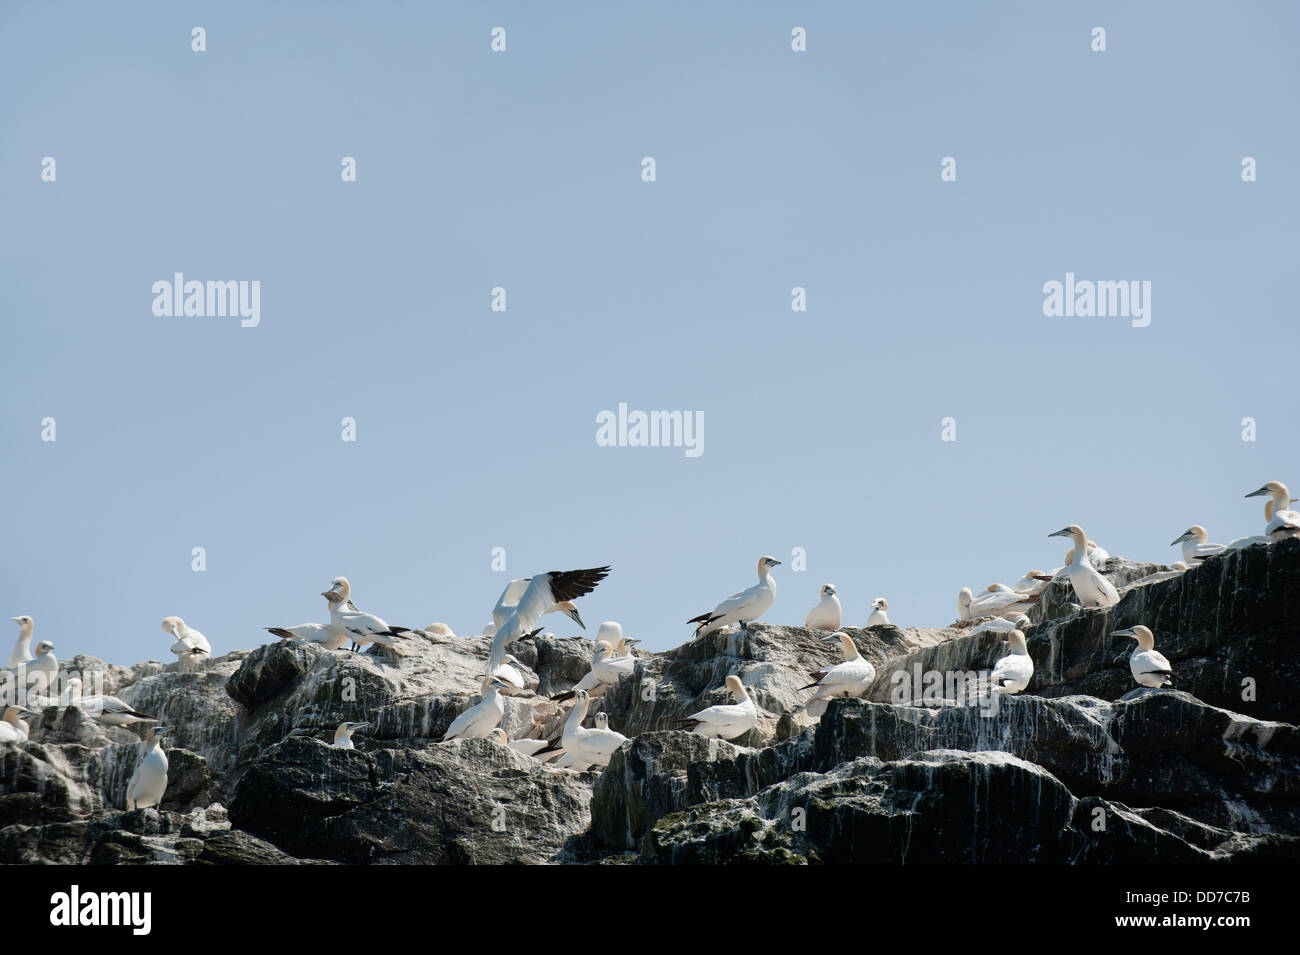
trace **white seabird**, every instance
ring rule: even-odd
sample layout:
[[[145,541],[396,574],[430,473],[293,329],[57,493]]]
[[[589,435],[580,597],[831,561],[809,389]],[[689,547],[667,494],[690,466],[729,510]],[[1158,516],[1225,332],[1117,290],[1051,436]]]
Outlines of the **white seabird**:
[[[1173,675],[1171,663],[1165,656],[1154,649],[1154,635],[1150,629],[1142,625],[1138,625],[1131,628],[1112,632],[1112,636],[1123,636],[1137,640],[1138,646],[1130,656],[1130,670],[1135,680],[1142,686],[1156,688],[1171,684]]]
[[[535,757],[540,751],[548,748],[549,744],[546,739],[522,739],[511,741],[504,730],[498,727],[488,734],[488,738],[499,745],[509,748],[524,755]]]
[[[732,704],[722,704],[709,707],[679,721],[683,724],[688,724],[690,731],[708,737],[729,740],[734,739],[746,733],[757,724],[757,709],[738,675],[733,674],[726,677],[726,689],[730,690],[736,702]]]
[[[424,629],[424,633],[450,638],[454,638],[455,634],[451,627],[444,622],[435,622],[427,625]]]
[[[19,743],[26,742],[30,735],[30,728],[28,723],[22,719],[23,715],[37,715],[32,711],[20,705],[10,705],[5,708],[0,718],[0,743]]]
[[[149,729],[144,741],[145,755],[131,777],[127,789],[126,808],[130,810],[155,807],[160,804],[167,786],[168,758],[162,747],[163,736],[171,730],[167,727],[155,726]]]
[[[1109,558],[1108,552],[1098,546],[1091,540],[1087,540],[1087,554],[1090,562],[1099,563],[1104,560]],[[1067,566],[1072,563],[1075,550],[1072,546],[1067,552],[1064,562]]]
[[[806,618],[804,626],[807,629],[837,631],[842,624],[842,610],[835,586],[830,583],[825,583],[820,590],[821,600],[811,609]]]
[[[814,695],[799,707],[805,709],[818,700],[827,700],[837,697],[860,697],[870,688],[876,677],[875,667],[861,656],[853,639],[843,632],[836,632],[822,639],[828,642],[838,642],[844,653],[845,661],[826,668],[820,679],[801,688],[801,690],[816,688]]]
[[[10,619],[19,624],[19,635],[14,647],[11,652],[8,664],[9,668],[15,669],[19,666],[32,660],[31,641],[34,629],[34,621],[29,615],[14,616]]]
[[[574,695],[574,704],[565,722],[562,737],[563,749],[583,768],[590,766],[607,766],[614,751],[628,741],[627,737],[613,730],[596,728],[589,729],[582,726],[589,707],[589,694],[584,690],[575,690]]]
[[[1065,536],[1072,537],[1074,544],[1074,554],[1066,569],[1071,584],[1081,604],[1087,608],[1102,608],[1112,606],[1118,602],[1119,596],[1115,586],[1094,568],[1087,557],[1085,545],[1087,538],[1082,528],[1077,525],[1070,525],[1047,536]]]
[[[32,675],[40,674],[38,680],[43,679],[46,687],[52,687],[57,677],[59,664],[57,658],[53,653],[54,645],[51,641],[43,640],[38,643],[35,649],[35,657],[24,665],[30,683]]]
[[[175,641],[170,648],[170,652],[175,653],[183,668],[188,668],[210,658],[211,648],[209,641],[202,633],[186,625],[180,616],[168,616],[161,621],[161,630],[173,636]]]
[[[1182,561],[1175,561],[1170,565],[1172,569],[1183,572],[1189,569],[1189,565]]]
[[[600,625],[596,638],[597,642],[603,640],[612,644],[615,657],[621,657],[630,654],[634,646],[640,643],[639,639],[624,637],[620,622],[615,621],[605,621]]]
[[[1024,633],[1017,629],[1009,631],[1004,641],[1010,645],[1010,653],[996,662],[990,678],[991,689],[998,693],[1016,694],[1024,690],[1032,678],[1034,671],[1034,664],[1028,653]]]
[[[527,579],[527,584],[517,603],[494,633],[485,672],[491,674],[503,661],[507,644],[539,632],[538,622],[542,616],[560,604],[569,603],[591,592],[609,574],[610,566],[566,571],[550,571]]]
[[[876,597],[872,603],[872,611],[865,625],[867,628],[883,625],[888,625],[890,622],[887,615],[888,605],[886,598],[882,597]]]
[[[686,622],[696,624],[696,639],[732,623],[738,624],[742,630],[769,609],[775,598],[775,582],[770,569],[783,563],[765,554],[758,562],[758,583],[731,596],[717,605],[714,610],[697,616]]]
[[[340,576],[332,579],[330,588],[321,594],[329,601],[331,624],[337,631],[345,633],[352,642],[353,649],[359,649],[363,644],[376,643],[392,648],[396,646],[396,639],[413,632],[412,628],[391,626],[378,616],[360,611],[351,601],[351,589],[349,579]]]
[[[1031,569],[1015,584],[1011,586],[1010,590],[1024,594],[1030,597],[1038,597],[1052,580],[1053,576],[1036,569]]]
[[[1217,555],[1225,550],[1225,546],[1217,543],[1208,543],[1208,531],[1202,525],[1193,525],[1186,531],[1172,542],[1170,546],[1182,544],[1182,552],[1185,562],[1189,565],[1195,564],[1209,557]]]
[[[504,625],[511,612],[515,611],[533,578],[522,578],[511,581],[502,593],[492,611],[493,626],[498,629]],[[550,613],[561,612],[573,619],[582,629],[586,629],[575,604],[569,598],[557,602],[545,609],[539,617]]]
[[[116,696],[105,694],[82,696],[82,681],[77,677],[70,677],[67,681],[59,701],[60,706],[75,706],[92,718],[107,725],[123,727],[136,723],[157,723],[157,719],[136,710]]]
[[[509,695],[524,695],[527,691],[527,685],[525,677],[520,668],[524,666],[513,654],[506,654],[502,664],[496,668],[493,675],[508,686],[502,691]]]
[[[269,632],[282,639],[297,640],[318,644],[329,650],[341,650],[348,641],[348,636],[328,624],[307,623],[290,627],[278,627],[264,628]]]
[[[330,747],[351,750],[356,749],[352,737],[355,732],[370,725],[369,721],[351,722],[344,722],[338,724]]]
[[[1031,620],[1023,613],[1019,613],[1013,618],[997,617],[981,623],[970,631],[968,635],[972,636],[984,632],[995,632],[1006,633],[1016,629],[1021,629],[1031,626]]]
[[[1272,517],[1266,524],[1264,535],[1273,541],[1300,537],[1300,512],[1287,509],[1291,500],[1288,488],[1279,481],[1271,481],[1244,497],[1271,496],[1274,506]]]
[[[616,656],[613,646],[606,640],[600,640],[596,646],[596,650],[591,659],[591,670],[570,690],[552,697],[556,701],[566,700],[574,696],[577,690],[587,691],[591,696],[602,696],[610,686],[617,684],[625,676],[629,676],[634,672],[637,660],[631,655]]]
[[[484,681],[481,689],[482,699],[455,718],[444,734],[441,741],[447,741],[454,738],[468,739],[488,737],[492,729],[497,727],[504,715],[505,709],[504,701],[501,697],[501,691],[509,685],[496,677]]]
[[[959,592],[958,603],[959,619],[964,620],[977,618],[990,615],[1001,615],[1005,613],[1020,613],[1034,602],[1025,595],[1008,590],[995,590],[987,591],[975,597],[969,587],[965,587]]]

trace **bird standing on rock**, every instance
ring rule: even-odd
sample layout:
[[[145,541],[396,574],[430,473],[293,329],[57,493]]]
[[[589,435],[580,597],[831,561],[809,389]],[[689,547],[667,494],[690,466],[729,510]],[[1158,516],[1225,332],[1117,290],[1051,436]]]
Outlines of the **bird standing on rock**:
[[[737,624],[743,630],[771,607],[775,596],[775,582],[770,571],[772,567],[780,565],[781,561],[766,555],[758,559],[758,584],[734,594],[717,605],[714,610],[697,616],[686,622],[696,624],[696,639],[733,623]]]
[[[1086,536],[1082,528],[1077,525],[1070,525],[1047,536],[1050,537],[1064,536],[1072,538],[1074,544],[1072,558],[1066,569],[1070,582],[1081,604],[1086,608],[1103,608],[1112,606],[1119,601],[1118,591],[1110,581],[1093,568],[1086,553]]]
[[[804,624],[805,629],[827,630],[834,631],[838,630],[842,622],[842,609],[835,586],[830,583],[825,583],[820,590],[821,601],[810,610]]]
[[[1112,636],[1121,636],[1136,639],[1138,646],[1130,656],[1130,669],[1135,680],[1144,687],[1157,688],[1172,684],[1173,675],[1172,666],[1165,656],[1154,649],[1154,633],[1142,624],[1130,628],[1112,632]]]

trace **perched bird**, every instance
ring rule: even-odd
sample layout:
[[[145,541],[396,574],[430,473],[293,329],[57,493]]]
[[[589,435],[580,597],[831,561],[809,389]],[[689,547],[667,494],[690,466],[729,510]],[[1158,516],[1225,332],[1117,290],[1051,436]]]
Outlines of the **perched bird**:
[[[170,731],[168,727],[154,726],[149,729],[144,741],[145,755],[131,777],[127,788],[126,809],[132,810],[159,806],[167,786],[168,759],[162,745],[164,735]]]
[[[1031,569],[1015,584],[1011,586],[1010,590],[1024,594],[1029,597],[1038,597],[1049,583],[1053,580],[1053,576],[1036,569]]]
[[[842,610],[835,586],[829,582],[821,587],[820,593],[821,599],[807,615],[804,626],[808,629],[837,631],[841,625],[842,617]]]
[[[306,623],[290,627],[281,627],[264,628],[269,632],[282,639],[299,640],[318,644],[329,650],[341,650],[349,641],[347,636],[329,624],[311,623]]]
[[[23,715],[37,715],[32,711],[20,705],[10,705],[5,707],[3,713],[0,717],[0,743],[19,743],[26,742],[30,735],[30,728],[28,723],[22,719]]]
[[[589,729],[581,725],[588,712],[590,698],[585,690],[577,690],[574,694],[574,703],[565,722],[561,741],[565,751],[579,765],[574,768],[585,768],[589,766],[607,766],[614,751],[628,740],[626,736],[610,729],[593,728]]]
[[[1108,552],[1098,546],[1091,540],[1087,540],[1087,555],[1091,563],[1098,563],[1109,558]],[[1075,551],[1073,546],[1067,552],[1064,561],[1066,565],[1072,563]]]
[[[35,649],[35,657],[24,665],[30,682],[33,675],[39,674],[38,680],[43,679],[46,687],[52,686],[57,677],[59,663],[53,652],[55,645],[51,642],[46,640],[38,643]]]
[[[339,724],[335,731],[331,747],[351,750],[356,748],[353,742],[352,736],[358,730],[371,725],[367,720],[358,722],[343,722]]]
[[[827,700],[837,697],[860,697],[870,688],[876,677],[875,667],[861,656],[853,639],[843,632],[836,632],[822,639],[828,642],[838,642],[844,653],[845,661],[826,668],[819,679],[801,688],[801,690],[816,688],[814,695],[799,708],[806,708],[817,700]],[[754,710],[751,702],[750,711]]]
[[[1119,599],[1118,592],[1111,582],[1095,570],[1085,553],[1086,534],[1078,525],[1070,525],[1047,536],[1065,536],[1071,537],[1074,542],[1074,554],[1066,569],[1071,584],[1082,606],[1089,608],[1101,608],[1113,606]]]
[[[758,562],[758,584],[736,593],[717,605],[714,610],[697,616],[686,622],[696,624],[696,639],[732,623],[738,624],[742,630],[769,609],[775,598],[775,582],[770,569],[782,563],[769,556],[762,556]]]
[[[596,646],[596,650],[591,659],[591,670],[569,691],[553,696],[552,700],[560,701],[572,698],[577,690],[584,690],[594,697],[602,696],[610,686],[617,684],[620,679],[633,673],[637,662],[635,657],[631,655],[616,656],[613,646],[606,640],[600,640]]]
[[[493,676],[507,685],[504,691],[507,695],[524,695],[527,691],[527,684],[524,674],[519,668],[524,666],[513,654],[506,654],[502,664],[494,671]]]
[[[1260,544],[1272,544],[1272,538],[1262,535],[1253,535],[1236,539],[1227,544],[1224,550],[1233,550],[1245,548]],[[1265,501],[1264,511],[1266,526],[1270,523],[1273,517],[1275,503],[1271,498]]]
[[[19,625],[19,635],[14,647],[11,652],[8,664],[9,668],[15,668],[32,660],[31,641],[34,628],[34,620],[29,616],[23,615],[10,618]]]
[[[454,638],[455,634],[450,626],[443,622],[435,622],[427,625],[424,629],[424,633],[450,638]]]
[[[492,611],[493,626],[499,629],[517,607],[533,578],[522,578],[511,581],[502,593]],[[585,631],[585,626],[574,603],[569,598],[554,603],[541,612],[540,617],[552,613],[560,612],[571,618]]]
[[[485,673],[491,674],[504,660],[506,645],[539,632],[538,622],[542,616],[560,604],[572,601],[591,592],[611,572],[608,566],[566,571],[550,571],[527,579],[527,583],[515,606],[498,626],[493,636]]]
[[[332,628],[345,634],[352,642],[352,650],[359,650],[362,645],[377,643],[391,648],[396,646],[396,640],[413,632],[411,628],[390,626],[387,622],[375,615],[359,611],[351,601],[351,589],[349,579],[340,576],[332,579],[330,588],[321,594],[329,603]]]
[[[997,617],[981,623],[970,631],[968,635],[973,636],[982,632],[997,632],[1006,633],[1016,629],[1021,629],[1031,626],[1031,621],[1025,614],[1019,613],[1013,618]]]
[[[633,647],[641,642],[639,639],[624,637],[620,622],[615,621],[606,621],[599,626],[596,641],[604,640],[612,644],[615,657],[621,657],[630,654]]]
[[[541,751],[548,748],[549,744],[546,739],[522,739],[510,741],[505,731],[499,727],[494,729],[489,733],[487,738],[499,745],[507,747],[526,756],[535,756]]]
[[[870,614],[865,626],[869,628],[874,626],[887,625],[890,623],[887,615],[888,605],[886,598],[879,597],[872,601],[872,613]]]
[[[1024,633],[1017,629],[1012,629],[1007,635],[1004,642],[1010,644],[1010,653],[997,661],[990,677],[991,688],[997,693],[1016,694],[1024,690],[1032,678],[1034,671],[1034,664],[1028,653]]]
[[[1224,544],[1208,543],[1208,533],[1202,525],[1194,525],[1172,542],[1170,546],[1182,544],[1182,552],[1184,559],[1188,565],[1197,563],[1206,558],[1219,554],[1225,550]]]
[[[501,697],[501,691],[509,686],[503,681],[495,677],[484,681],[481,689],[482,699],[456,717],[444,734],[441,741],[446,741],[456,738],[468,739],[488,737],[492,729],[497,727],[504,715],[505,709],[504,701]]]
[[[1150,629],[1140,624],[1131,628],[1112,632],[1112,636],[1121,636],[1135,639],[1138,645],[1130,657],[1130,669],[1135,680],[1142,686],[1156,688],[1171,684],[1173,675],[1171,663],[1165,656],[1154,649],[1154,635]]]
[[[690,731],[708,737],[729,740],[734,739],[746,733],[757,724],[757,710],[738,675],[731,674],[726,679],[726,689],[730,690],[736,702],[709,707],[677,722],[687,725]]]
[[[157,719],[136,710],[115,696],[104,694],[82,696],[82,681],[77,677],[70,677],[67,681],[59,701],[59,706],[75,706],[97,721],[107,725],[123,727],[136,723],[158,722]]]
[[[995,590],[987,591],[975,597],[969,587],[964,587],[959,593],[958,604],[959,620],[975,619],[984,616],[1020,613],[1033,602],[1026,595],[1007,590]]]
[[[1185,571],[1189,569],[1189,565],[1182,561],[1175,561],[1170,565],[1172,569],[1180,571]]]
[[[1244,497],[1270,496],[1274,504],[1273,513],[1264,530],[1264,536],[1274,541],[1292,538],[1300,538],[1300,512],[1287,509],[1291,500],[1288,488],[1279,481],[1271,481]]]
[[[175,653],[182,668],[189,668],[210,657],[211,651],[210,643],[202,633],[186,625],[180,616],[169,616],[162,619],[161,630],[172,635],[175,641],[170,648],[170,652]]]

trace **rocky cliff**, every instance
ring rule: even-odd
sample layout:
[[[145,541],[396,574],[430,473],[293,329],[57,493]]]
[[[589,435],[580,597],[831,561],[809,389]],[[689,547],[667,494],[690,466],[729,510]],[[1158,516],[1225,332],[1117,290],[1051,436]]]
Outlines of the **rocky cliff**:
[[[1184,573],[1112,558],[1102,569],[1122,591],[1110,612],[1073,609],[1060,583],[1049,586],[1026,634],[1037,672],[1027,691],[990,707],[975,686],[1004,650],[997,634],[970,635],[969,628],[847,630],[879,672],[866,700],[835,700],[824,710],[801,710],[810,671],[838,660],[839,650],[815,632],[766,624],[716,634],[660,654],[639,653],[636,671],[592,705],[631,739],[602,771],[562,771],[484,740],[437,742],[450,721],[469,704],[488,651],[487,638],[416,634],[397,648],[358,654],[281,641],[216,658],[191,673],[150,661],[127,669],[80,656],[61,665],[69,671],[103,673],[103,689],[174,726],[167,796],[160,810],[123,811],[126,783],[141,754],[138,735],[102,727],[75,707],[43,709],[27,743],[0,745],[0,862],[146,863],[809,862],[1300,862],[1300,705],[1292,688],[1300,626],[1300,540],[1226,554]],[[511,737],[557,737],[565,709],[548,698],[584,676],[593,646],[583,638],[538,637],[510,647],[527,672],[525,693],[508,698],[503,726]],[[739,741],[709,740],[673,729],[675,719],[725,698],[719,688],[729,673],[739,674],[759,706],[759,725]],[[1109,633],[1139,623],[1152,627],[1177,676],[1175,689],[1136,690],[1127,666],[1132,644]],[[326,745],[342,720],[370,721],[352,752]]]

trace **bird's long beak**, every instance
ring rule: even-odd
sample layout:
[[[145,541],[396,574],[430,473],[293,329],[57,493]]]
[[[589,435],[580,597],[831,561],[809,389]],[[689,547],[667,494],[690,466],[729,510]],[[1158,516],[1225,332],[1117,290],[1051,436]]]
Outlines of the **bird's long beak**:
[[[624,638],[624,646],[634,646],[642,642],[642,640],[638,638]]]
[[[1246,498],[1261,496],[1266,496],[1272,493],[1266,485],[1253,492],[1249,493],[1244,496]]]
[[[781,565],[782,563],[781,561],[773,559],[773,560],[769,561],[772,566]]]
[[[353,732],[365,728],[372,724],[368,722],[358,722],[353,725]]]
[[[10,619],[15,622],[21,622],[20,617],[14,616],[16,617],[11,617]]]
[[[1069,527],[1067,527],[1047,535],[1050,537],[1064,537],[1071,536],[1071,531]]]
[[[1135,634],[1132,628],[1125,629],[1116,631],[1112,631],[1111,636],[1135,637]]]
[[[572,610],[566,611],[566,614],[574,620],[582,629],[586,629],[584,624],[576,608]]]
[[[321,592],[321,596],[331,599],[331,600],[337,598],[338,595],[336,591],[330,590],[329,591]]]
[[[839,643],[839,637],[835,635],[831,634],[832,635],[827,635],[821,638],[823,642],[832,642]]]
[[[1193,535],[1192,531],[1189,530],[1174,540],[1170,546],[1173,546],[1190,539]]]
[[[1031,575],[1031,579],[1042,581],[1050,581],[1054,579],[1050,575],[1042,574],[1035,574]]]

